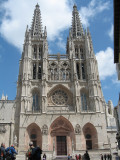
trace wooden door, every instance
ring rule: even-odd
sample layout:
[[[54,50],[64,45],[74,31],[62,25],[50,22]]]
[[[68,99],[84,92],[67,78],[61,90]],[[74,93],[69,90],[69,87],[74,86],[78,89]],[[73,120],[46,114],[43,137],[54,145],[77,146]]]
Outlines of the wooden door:
[[[92,140],[86,140],[86,148],[87,150],[91,150],[92,148]]]
[[[66,140],[66,136],[57,136],[57,155],[67,155],[67,147]]]

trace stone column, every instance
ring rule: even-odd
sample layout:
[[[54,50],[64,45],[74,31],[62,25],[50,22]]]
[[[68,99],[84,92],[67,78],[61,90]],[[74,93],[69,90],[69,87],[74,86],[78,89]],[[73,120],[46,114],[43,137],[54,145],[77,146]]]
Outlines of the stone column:
[[[46,124],[44,124],[42,128],[42,148],[43,152],[46,151],[48,151],[48,128]]]
[[[19,140],[18,144],[19,146],[19,151],[18,149],[19,154],[24,154],[25,150],[24,152],[25,144],[25,131],[26,129],[22,127],[20,127],[19,130]]]

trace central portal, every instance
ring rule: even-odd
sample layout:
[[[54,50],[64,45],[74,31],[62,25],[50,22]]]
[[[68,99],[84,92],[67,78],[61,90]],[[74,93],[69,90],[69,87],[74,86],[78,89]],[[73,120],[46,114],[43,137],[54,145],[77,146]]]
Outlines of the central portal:
[[[67,155],[67,149],[66,136],[57,136],[57,155]]]

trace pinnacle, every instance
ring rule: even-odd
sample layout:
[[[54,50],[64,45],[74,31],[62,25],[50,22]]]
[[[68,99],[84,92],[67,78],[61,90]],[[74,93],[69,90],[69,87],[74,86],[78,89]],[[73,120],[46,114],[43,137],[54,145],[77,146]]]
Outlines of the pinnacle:
[[[36,8],[39,8],[39,4],[37,2]]]
[[[34,11],[33,19],[31,28],[31,32],[32,36],[42,36],[42,27],[41,14],[40,9],[38,4],[38,2]]]
[[[77,8],[76,4],[74,4],[73,8]]]
[[[72,18],[72,35],[74,38],[77,37],[75,38],[80,37],[83,35],[83,30],[79,15],[79,12],[78,12],[76,4],[75,3],[73,7]]]

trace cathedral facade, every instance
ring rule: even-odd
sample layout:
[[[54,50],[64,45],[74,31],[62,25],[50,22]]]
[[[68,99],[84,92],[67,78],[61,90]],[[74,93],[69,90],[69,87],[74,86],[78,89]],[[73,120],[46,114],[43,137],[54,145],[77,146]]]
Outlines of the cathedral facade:
[[[43,32],[42,26],[40,9],[38,3],[34,9],[34,14],[31,28],[26,28],[23,50],[19,66],[19,72],[17,86],[17,95],[15,101],[9,101],[4,97],[0,102],[0,112],[2,113],[0,119],[1,128],[0,133],[2,136],[0,139],[1,143],[3,140],[8,145],[14,143],[18,148],[19,154],[24,154],[27,150],[29,146],[29,142],[33,140],[34,146],[40,146],[50,159],[53,157],[70,154],[74,156],[75,154],[82,153],[86,150],[89,150],[92,154],[102,153],[100,152],[110,153],[114,150],[116,146],[115,142],[116,128],[115,120],[113,114],[113,105],[111,101],[105,102],[101,87],[99,76],[97,61],[93,49],[91,36],[89,30],[84,32],[76,5],[73,6],[72,19],[72,26],[69,32],[66,45],[66,54],[62,54],[58,53],[53,55],[48,53],[47,31],[45,27]],[[8,116],[5,116],[7,108],[9,109]]]

